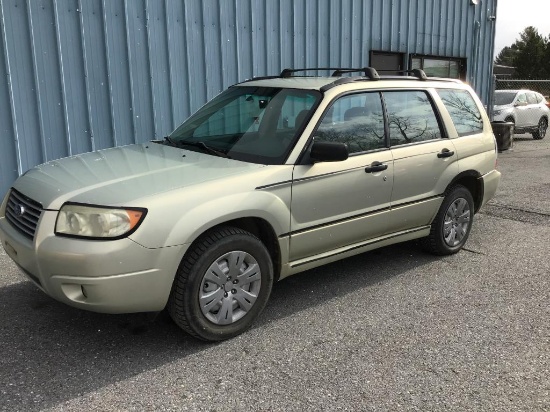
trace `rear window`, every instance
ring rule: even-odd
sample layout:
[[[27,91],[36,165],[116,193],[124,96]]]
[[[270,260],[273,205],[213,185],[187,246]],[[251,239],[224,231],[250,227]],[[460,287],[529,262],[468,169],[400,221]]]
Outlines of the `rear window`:
[[[469,135],[482,132],[483,128],[483,123],[481,114],[473,98],[469,92],[465,90],[443,89],[445,90],[437,90],[448,111],[454,124],[459,136]]]

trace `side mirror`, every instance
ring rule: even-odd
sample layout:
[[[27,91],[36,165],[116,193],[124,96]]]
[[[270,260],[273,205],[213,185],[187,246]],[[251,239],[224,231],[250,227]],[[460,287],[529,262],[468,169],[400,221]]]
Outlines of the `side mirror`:
[[[320,141],[318,142],[314,141],[311,148],[310,154],[310,158],[315,162],[328,162],[343,161],[347,159],[349,154],[347,145],[343,143],[339,142],[328,142]]]

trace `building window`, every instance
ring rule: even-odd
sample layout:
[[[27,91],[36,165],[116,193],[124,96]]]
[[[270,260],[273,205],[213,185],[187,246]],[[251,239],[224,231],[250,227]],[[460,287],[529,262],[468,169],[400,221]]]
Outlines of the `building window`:
[[[446,57],[437,57],[418,55],[412,55],[410,62],[411,69],[422,69],[429,76],[447,78],[465,79],[465,71],[466,63],[465,59]]]
[[[370,51],[370,65],[382,74],[385,75],[400,75],[404,74],[399,72],[403,70],[403,64],[405,60],[403,53],[390,52],[378,51]]]

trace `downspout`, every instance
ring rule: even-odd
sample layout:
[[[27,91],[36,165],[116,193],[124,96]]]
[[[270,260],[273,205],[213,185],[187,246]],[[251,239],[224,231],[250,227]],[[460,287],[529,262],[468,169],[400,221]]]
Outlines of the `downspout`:
[[[494,106],[494,93],[496,89],[496,76],[494,73],[494,55],[495,51],[496,31],[496,17],[498,2],[498,0],[493,0],[493,8],[492,13],[488,9],[488,20],[492,23],[491,32],[492,39],[491,46],[491,52],[490,77],[492,80],[490,84],[488,93],[487,110],[491,123],[494,118],[493,112]]]
[[[474,40],[472,53],[473,67],[473,76],[472,86],[476,91],[478,93],[477,87],[478,81],[477,82],[479,63],[479,48],[480,28],[481,26],[479,20],[475,20],[474,23]]]

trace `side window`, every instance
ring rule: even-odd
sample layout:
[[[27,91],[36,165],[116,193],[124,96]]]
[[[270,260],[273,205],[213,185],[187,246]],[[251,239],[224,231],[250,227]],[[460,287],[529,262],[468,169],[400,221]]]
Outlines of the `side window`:
[[[543,96],[541,94],[537,93],[535,93],[536,99],[537,99],[537,103],[543,103],[544,99],[545,100]]]
[[[525,93],[523,93],[519,95],[517,99],[517,102],[522,103],[527,103],[527,101]]]
[[[530,92],[531,93],[527,93],[527,100],[528,104],[535,104],[537,103],[537,99],[534,93]]]
[[[437,90],[451,117],[459,136],[461,136],[483,132],[483,126],[482,117],[474,100],[469,92],[465,90],[460,90],[447,89],[443,90]]]
[[[438,121],[427,93],[422,91],[389,91],[384,93],[384,98],[388,115],[390,135],[390,142],[392,146],[413,143],[441,138],[442,136]]]
[[[384,128],[384,118],[380,94],[376,92],[371,92],[344,96],[338,99],[329,109],[326,113],[315,135],[316,141],[329,141],[346,143],[350,153],[356,153],[365,151],[378,149],[386,147]]]

